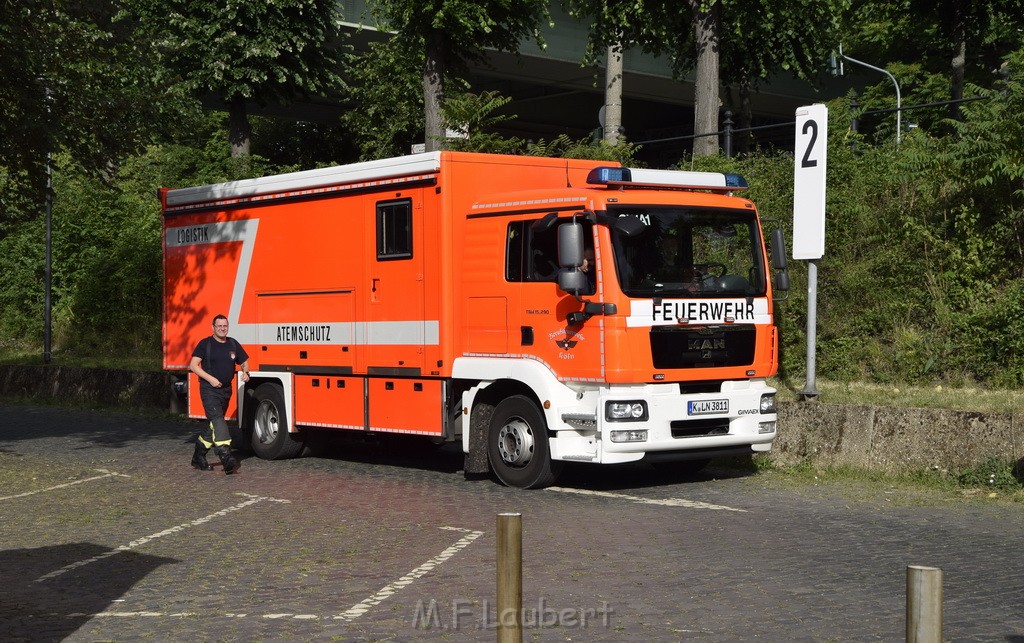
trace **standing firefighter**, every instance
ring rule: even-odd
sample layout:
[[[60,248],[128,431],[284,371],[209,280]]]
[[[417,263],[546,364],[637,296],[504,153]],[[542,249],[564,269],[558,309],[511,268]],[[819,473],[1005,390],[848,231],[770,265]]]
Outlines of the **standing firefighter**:
[[[191,465],[197,469],[208,471],[214,468],[207,462],[206,455],[211,447],[220,459],[226,475],[239,471],[240,463],[233,455],[230,448],[231,437],[224,417],[232,394],[236,364],[241,365],[243,381],[249,381],[248,355],[239,343],[228,335],[229,324],[225,315],[217,315],[213,321],[213,335],[202,339],[194,348],[189,368],[200,378],[200,396],[208,422],[199,433]]]

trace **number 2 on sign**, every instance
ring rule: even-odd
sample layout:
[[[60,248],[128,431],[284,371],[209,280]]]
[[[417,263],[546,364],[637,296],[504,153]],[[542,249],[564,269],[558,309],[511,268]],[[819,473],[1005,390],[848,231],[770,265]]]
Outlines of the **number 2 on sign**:
[[[803,125],[802,134],[806,136],[809,132],[810,136],[807,140],[807,146],[801,161],[801,167],[806,168],[817,167],[817,160],[810,158],[811,153],[814,148],[818,134],[818,125],[816,120],[807,120]]]

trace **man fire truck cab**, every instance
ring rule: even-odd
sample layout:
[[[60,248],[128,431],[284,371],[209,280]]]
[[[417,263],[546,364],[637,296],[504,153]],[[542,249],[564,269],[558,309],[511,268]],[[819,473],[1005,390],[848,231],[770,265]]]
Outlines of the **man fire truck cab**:
[[[771,235],[771,264],[754,203],[733,194],[748,187],[741,175],[626,168],[610,162],[449,152],[435,152],[198,187],[160,190],[164,229],[164,369],[186,371],[193,348],[217,313],[227,314],[233,335],[250,355],[251,380],[238,380],[230,414],[238,418],[246,447],[267,460],[297,456],[308,436],[327,431],[413,434],[462,443],[466,474],[494,473],[506,485],[531,489],[552,484],[565,462],[611,463],[676,461],[692,470],[719,456],[768,451],[776,434],[775,390],[765,381],[778,370],[778,340],[772,292],[788,289],[783,238],[778,230]],[[189,415],[203,418],[196,375],[189,374]]]

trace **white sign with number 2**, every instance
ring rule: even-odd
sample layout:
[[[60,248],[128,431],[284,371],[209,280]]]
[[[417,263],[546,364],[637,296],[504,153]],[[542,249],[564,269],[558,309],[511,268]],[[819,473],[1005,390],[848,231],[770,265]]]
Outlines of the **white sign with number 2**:
[[[828,110],[822,103],[809,106],[801,107],[796,110],[794,189],[793,259],[819,259],[824,255],[827,138]]]

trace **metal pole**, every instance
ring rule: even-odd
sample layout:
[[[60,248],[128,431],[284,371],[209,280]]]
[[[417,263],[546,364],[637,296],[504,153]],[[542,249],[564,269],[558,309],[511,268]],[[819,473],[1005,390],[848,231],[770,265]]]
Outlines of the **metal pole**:
[[[723,129],[723,142],[724,154],[726,158],[732,158],[733,138],[733,128],[732,111],[726,110],[724,114]]]
[[[907,566],[906,642],[910,643],[942,643],[942,585],[943,579],[942,570],[938,568],[918,566]]]
[[[818,271],[817,260],[808,260],[808,287],[807,320],[807,377],[802,396],[806,399],[817,397],[820,393],[816,388],[816,310],[817,288],[817,275]]]
[[[52,267],[51,263],[52,217],[52,181],[51,152],[47,149],[45,173],[46,177],[45,200],[45,265],[44,272],[45,276],[44,283],[44,337],[43,358],[44,364],[49,364],[51,359],[51,287]],[[50,101],[51,91],[47,85],[45,89],[46,111],[48,115],[50,111]]]
[[[497,642],[502,643],[522,643],[521,617],[522,613],[522,532],[521,513],[505,513],[497,515]]]
[[[896,110],[896,140],[897,146],[901,141],[901,93],[899,84],[891,73],[884,69],[880,68],[850,57],[842,53],[842,48],[840,44],[840,56],[844,59],[854,63],[882,73],[889,77],[895,86],[897,107]]]

